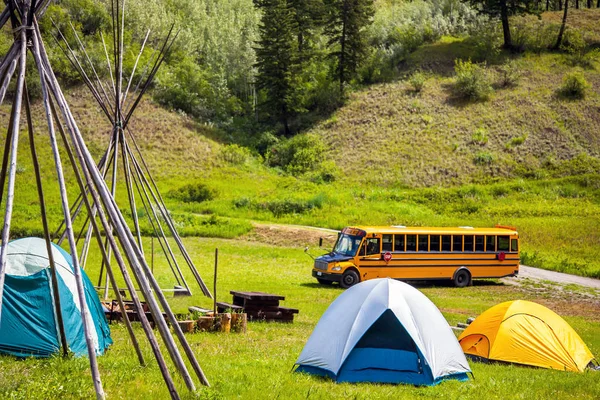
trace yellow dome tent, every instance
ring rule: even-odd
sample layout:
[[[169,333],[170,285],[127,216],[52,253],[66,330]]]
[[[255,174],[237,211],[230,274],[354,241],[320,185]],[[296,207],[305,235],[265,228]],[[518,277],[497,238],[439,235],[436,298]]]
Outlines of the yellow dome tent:
[[[567,322],[551,310],[539,304],[527,301],[518,300],[501,303],[487,310],[474,320],[458,338],[461,346],[465,354],[484,359],[522,364],[546,368],[582,372],[594,358],[591,352],[579,336]]]

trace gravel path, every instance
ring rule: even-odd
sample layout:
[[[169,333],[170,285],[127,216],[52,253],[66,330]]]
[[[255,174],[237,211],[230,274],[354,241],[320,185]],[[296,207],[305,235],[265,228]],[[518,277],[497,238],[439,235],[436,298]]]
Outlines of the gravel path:
[[[532,279],[550,281],[561,284],[574,284],[595,289],[600,290],[600,279],[597,279],[562,273],[521,265],[519,269],[519,276],[512,278],[503,278],[504,281],[508,283],[518,283],[519,280],[527,278]]]

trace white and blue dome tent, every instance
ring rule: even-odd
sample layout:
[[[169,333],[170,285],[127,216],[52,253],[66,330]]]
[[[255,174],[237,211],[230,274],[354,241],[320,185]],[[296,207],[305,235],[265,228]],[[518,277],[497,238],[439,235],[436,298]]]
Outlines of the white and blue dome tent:
[[[3,309],[0,318],[0,353],[8,354],[20,357],[48,357],[60,351],[59,328],[55,310],[48,254],[45,240],[38,238],[27,238],[8,242],[6,272],[3,296]],[[61,310],[68,347],[77,356],[87,355],[87,348],[71,256],[62,248],[52,243],[53,260],[56,267]],[[91,331],[96,354],[101,356],[112,342],[108,325],[100,302],[92,284],[83,270],[81,272],[84,286],[87,311],[85,316]]]
[[[467,380],[470,367],[452,330],[436,306],[422,293],[408,284],[389,279],[373,279],[358,284],[347,290],[334,301],[322,316],[296,362],[296,372],[304,372],[329,377],[338,382],[361,382],[402,383],[418,385],[435,385],[446,379]]]

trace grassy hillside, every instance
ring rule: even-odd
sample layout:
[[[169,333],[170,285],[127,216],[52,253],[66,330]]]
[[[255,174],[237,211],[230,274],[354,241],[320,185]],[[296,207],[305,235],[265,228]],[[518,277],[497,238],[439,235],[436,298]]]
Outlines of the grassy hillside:
[[[582,72],[591,86],[583,100],[569,100],[557,95],[564,74],[573,69],[564,53],[501,54],[485,67],[493,84],[498,82],[501,66],[512,58],[522,78],[513,87],[497,88],[487,102],[468,102],[455,98],[453,70],[455,58],[469,59],[477,54],[472,40],[448,37],[416,50],[401,67],[402,74],[394,82],[365,87],[352,92],[347,103],[329,118],[315,125],[309,133],[323,139],[328,149],[322,158],[334,161],[336,180],[327,184],[310,173],[296,177],[265,165],[262,157],[230,143],[235,136],[177,113],[168,112],[147,99],[140,106],[131,125],[183,235],[235,237],[251,230],[250,220],[312,225],[338,229],[351,224],[470,225],[487,227],[497,223],[517,225],[522,238],[524,264],[600,278],[600,88],[600,75],[597,63]],[[21,133],[13,235],[41,234],[38,207],[26,135]],[[108,142],[108,125],[90,95],[82,88],[67,89],[68,99],[93,153],[99,157]],[[42,157],[52,227],[57,227],[62,217],[40,103],[34,106],[38,150]],[[168,194],[188,183],[205,185],[216,194],[211,201],[185,203]],[[421,93],[410,91],[409,75],[419,68],[429,76]],[[10,105],[0,106],[0,119],[6,120]],[[123,184],[117,188],[117,195],[125,205]],[[598,30],[587,29],[593,40]],[[71,200],[78,191],[70,185]],[[588,15],[599,16],[597,10]]]

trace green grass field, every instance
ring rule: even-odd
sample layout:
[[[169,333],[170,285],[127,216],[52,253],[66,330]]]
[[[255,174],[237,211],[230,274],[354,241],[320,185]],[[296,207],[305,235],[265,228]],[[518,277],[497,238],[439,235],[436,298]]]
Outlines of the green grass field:
[[[445,382],[435,387],[416,387],[403,385],[339,384],[311,376],[292,373],[293,364],[320,317],[329,305],[343,290],[337,287],[322,287],[309,275],[312,263],[299,247],[276,246],[237,240],[187,238],[186,243],[204,278],[211,283],[214,248],[218,247],[220,256],[219,283],[217,297],[220,301],[232,301],[228,290],[250,290],[277,293],[286,297],[283,305],[301,309],[293,324],[250,322],[247,334],[221,334],[197,333],[187,335],[212,386],[199,389],[197,394],[188,394],[181,380],[177,380],[177,387],[184,398],[221,399],[239,398],[256,399],[354,398],[358,399],[389,398],[519,398],[530,399],[563,398],[594,399],[600,397],[600,378],[596,372],[575,373],[511,366],[470,363],[475,379],[465,383]],[[578,291],[562,293],[554,287],[544,290],[539,288],[506,286],[494,281],[485,281],[463,289],[441,286],[418,286],[439,308],[452,326],[500,302],[515,299],[527,299],[545,304],[559,313],[573,326],[597,357],[600,353],[600,318],[598,298]],[[47,360],[32,359],[17,361],[10,357],[0,357],[0,398],[12,399],[51,398],[75,399],[94,397],[87,358],[64,360],[58,357]],[[109,398],[166,399],[168,395],[157,367],[153,361],[145,369],[139,366],[123,325],[112,325],[114,345],[99,361],[104,386]],[[173,298],[172,302],[175,312],[185,312],[188,305],[199,305],[210,308],[210,301],[196,293],[192,298]],[[158,258],[155,273],[165,288],[174,283]],[[93,258],[88,268],[92,281],[97,273]],[[144,353],[147,359],[153,359],[149,347],[144,343]],[[138,337],[143,338],[141,328],[137,327]]]

